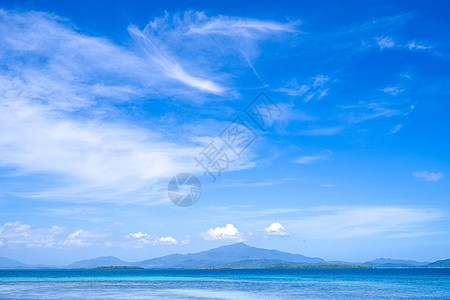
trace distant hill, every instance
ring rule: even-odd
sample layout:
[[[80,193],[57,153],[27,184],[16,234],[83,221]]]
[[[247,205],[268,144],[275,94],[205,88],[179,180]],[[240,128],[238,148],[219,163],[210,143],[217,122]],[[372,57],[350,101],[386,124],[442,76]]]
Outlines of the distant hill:
[[[30,266],[19,261],[11,259],[4,257],[0,257],[0,268],[25,268]]]
[[[72,269],[79,268],[86,268],[86,269],[102,267],[109,266],[131,266],[131,263],[122,260],[113,256],[104,256],[93,259],[77,261],[65,267],[66,268]]]
[[[450,267],[450,259],[445,259],[447,260],[439,260],[435,262],[431,263],[426,266],[431,267]]]
[[[428,262],[421,262],[410,260],[389,259],[387,258],[379,258],[362,264],[363,266],[382,267],[421,267],[426,266],[430,263]]]

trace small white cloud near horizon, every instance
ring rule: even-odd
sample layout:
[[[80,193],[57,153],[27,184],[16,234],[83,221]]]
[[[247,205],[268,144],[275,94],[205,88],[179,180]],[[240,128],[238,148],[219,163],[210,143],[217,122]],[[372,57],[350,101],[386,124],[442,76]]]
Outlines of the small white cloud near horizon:
[[[186,235],[183,240],[180,241],[180,244],[183,245],[188,245],[192,242],[191,241],[190,235]]]
[[[332,150],[331,152],[329,149],[327,154],[317,155],[306,156],[302,156],[296,159],[295,162],[301,164],[308,164],[316,162],[316,161],[328,159],[332,154]]]
[[[430,172],[425,170],[423,171],[417,171],[412,173],[413,177],[419,180],[421,180],[435,182],[439,181],[445,175],[441,172]]]
[[[278,222],[274,222],[276,223],[272,223],[271,225],[264,229],[265,232],[267,236],[287,236],[289,235],[285,228]]]
[[[122,244],[126,247],[130,247],[136,249],[138,249],[148,245],[154,245],[152,246],[163,245],[177,245],[181,243],[183,246],[191,242],[187,239],[180,242],[178,240],[170,236],[157,238],[147,233],[137,232],[135,233],[130,233],[124,237],[127,241],[128,239],[128,243]]]
[[[147,246],[151,246],[164,245],[168,246],[173,245],[187,245],[191,243],[189,235],[185,236],[183,240],[178,240],[170,236],[160,237],[154,236],[142,231],[129,233],[124,236],[118,232],[114,233],[107,229],[95,229],[91,230],[83,229],[70,229],[57,225],[47,228],[24,224],[19,221],[7,222],[0,226],[0,247],[11,249],[40,248],[49,249],[68,249],[116,247],[127,249],[140,249]]]
[[[125,238],[126,242],[123,245],[127,248],[139,249],[151,243],[152,236],[150,234],[141,232],[139,231],[140,232],[126,234]]]
[[[77,229],[69,232],[65,227],[55,225],[49,228],[43,228],[21,223],[19,220],[14,222],[7,222],[0,226],[0,247],[5,247],[10,249],[31,248],[55,248],[60,249],[89,247],[96,246],[104,246],[103,239],[109,236],[107,233],[96,230],[89,230]]]
[[[86,230],[79,229],[68,235],[68,237],[62,243],[62,245],[66,246],[85,247],[89,247],[98,245],[98,240],[102,238],[106,237],[109,235],[103,233],[90,231]]]
[[[150,235],[146,233],[138,232],[136,233],[130,233],[129,236],[139,239],[151,238],[150,237]]]
[[[177,245],[178,243],[178,241],[172,237],[168,236],[169,237],[162,237],[158,239],[155,241],[154,242],[155,245]]]
[[[224,227],[218,227],[209,229],[208,231],[200,234],[201,237],[206,240],[229,241],[244,241],[244,240],[243,236],[233,224],[228,224]]]

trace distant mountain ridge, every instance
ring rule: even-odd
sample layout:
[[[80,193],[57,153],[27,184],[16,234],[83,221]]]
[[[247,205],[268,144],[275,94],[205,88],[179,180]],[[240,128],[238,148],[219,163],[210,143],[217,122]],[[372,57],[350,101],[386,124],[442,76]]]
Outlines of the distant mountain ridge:
[[[26,264],[17,260],[10,259],[5,257],[0,257],[0,269],[34,269],[39,268],[43,269],[48,268],[57,268],[57,266],[45,265],[40,264],[38,265]]]
[[[156,258],[135,262],[128,262],[113,256],[103,256],[92,259],[77,261],[66,266],[60,267],[40,265],[31,265],[0,256],[0,268],[6,269],[42,268],[93,269],[92,268],[115,266],[122,266],[150,268],[261,268],[275,266],[292,266],[315,265],[331,264],[344,265],[356,265],[376,267],[450,267],[450,259],[437,261],[432,263],[393,259],[385,258],[381,258],[362,263],[352,263],[341,261],[326,261],[317,257],[309,257],[298,254],[293,254],[276,250],[271,250],[249,246],[243,243],[238,243],[230,245],[224,246],[196,253],[190,253],[185,255],[179,254],[173,254]]]
[[[30,266],[19,261],[11,259],[4,257],[0,257],[0,268],[20,268],[28,266]]]
[[[135,266],[140,266],[146,268],[159,268],[163,267],[176,268],[184,268],[197,266],[205,268],[206,267],[220,267],[227,264],[239,261],[252,260],[276,260],[285,261],[293,263],[314,264],[326,262],[323,259],[307,257],[299,254],[293,254],[274,250],[270,250],[259,248],[249,246],[243,243],[238,243],[236,244],[224,246],[201,252],[192,254],[190,253],[185,255],[175,254],[134,263]]]

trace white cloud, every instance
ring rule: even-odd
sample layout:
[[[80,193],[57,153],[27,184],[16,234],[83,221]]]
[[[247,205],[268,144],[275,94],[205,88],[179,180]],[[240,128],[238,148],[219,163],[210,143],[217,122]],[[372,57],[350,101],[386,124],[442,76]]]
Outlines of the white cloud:
[[[402,130],[403,125],[401,124],[396,125],[394,128],[392,128],[390,132],[393,134],[394,134],[400,130],[401,128]]]
[[[444,174],[441,172],[430,172],[425,170],[420,172],[421,171],[413,172],[412,174],[414,178],[426,181],[431,181],[436,182],[443,178]]]
[[[139,249],[147,246],[164,245],[186,245],[190,243],[190,237],[186,236],[180,241],[170,236],[162,237],[157,237],[141,231],[129,233],[124,236],[118,232],[114,233],[107,229],[95,229],[93,230],[79,229],[70,230],[60,226],[53,226],[49,228],[43,228],[26,224],[17,221],[15,222],[8,222],[0,226],[0,247],[4,247],[12,249],[29,248],[73,249],[90,247],[91,248],[118,247],[128,249]]]
[[[97,230],[91,231],[79,229],[69,233],[68,230],[60,226],[53,226],[49,228],[41,228],[17,222],[6,222],[4,225],[0,226],[0,237],[1,245],[12,249],[21,248],[74,248],[94,246],[104,245],[100,240],[108,236],[108,234],[96,231]]]
[[[299,32],[294,28],[299,24],[295,23],[282,23],[271,21],[265,21],[253,19],[233,18],[234,17],[221,16],[213,18],[208,18],[202,12],[196,16],[204,21],[197,24],[190,24],[187,34],[191,34],[236,36],[247,38],[256,38],[261,36],[261,34],[268,34],[282,32]]]
[[[208,211],[222,211],[223,216],[228,216],[232,215],[236,219],[246,220],[253,219],[258,219],[266,216],[275,215],[284,215],[292,213],[296,213],[301,210],[297,208],[271,208],[257,209],[252,205],[238,205],[237,207],[233,206],[229,206],[217,207],[218,206],[210,207],[203,208]],[[254,234],[248,231],[246,235],[242,234],[243,238],[246,238]]]
[[[206,240],[229,240],[240,241],[244,240],[242,235],[235,226],[231,224],[228,224],[224,227],[217,227],[213,229],[212,228],[207,231],[208,232],[201,233],[201,237],[202,237]]]
[[[405,90],[398,87],[386,87],[388,88],[384,88],[383,91],[388,94],[395,96],[403,92]]]
[[[125,241],[124,241],[118,245],[126,248],[130,248],[139,249],[144,247],[148,245],[154,245],[152,246],[161,245],[178,245],[176,244],[186,245],[190,243],[189,236],[184,239],[180,241],[170,236],[164,237],[159,237],[153,236],[147,233],[137,232],[135,233],[131,233],[125,236]]]
[[[111,107],[102,107],[101,103],[97,103],[96,97],[110,101],[122,101],[142,90],[134,80],[124,79],[127,84],[121,86],[100,84],[94,81],[99,72],[109,78],[127,76],[146,80],[146,86],[164,86],[158,76],[154,76],[155,71],[138,56],[112,44],[107,40],[85,36],[74,31],[54,17],[43,13],[27,13],[23,15],[0,10],[1,17],[0,28],[2,35],[2,57],[18,54],[34,55],[45,57],[48,63],[32,67],[20,64],[15,60],[8,64],[8,72],[0,72],[0,94],[2,95],[0,125],[4,130],[0,138],[1,157],[0,164],[17,168],[17,174],[44,173],[57,176],[67,183],[59,189],[42,190],[38,193],[22,191],[21,195],[43,197],[88,198],[105,199],[109,201],[117,195],[133,192],[140,194],[149,201],[148,195],[159,192],[149,188],[157,180],[165,180],[180,170],[190,168],[186,163],[198,149],[191,146],[186,147],[179,143],[165,142],[164,134],[154,132],[115,118],[114,122],[104,121],[109,117],[103,112],[117,114]],[[99,111],[91,109],[94,104],[100,105]]]
[[[27,102],[12,101],[0,102],[0,109],[4,110],[0,118],[0,126],[6,130],[0,137],[0,149],[3,154],[0,158],[0,164],[16,167],[19,174],[44,173],[51,175],[63,175],[70,188],[53,189],[47,192],[43,189],[37,196],[44,197],[57,197],[62,195],[71,199],[76,195],[79,199],[92,197],[84,193],[95,189],[98,193],[97,201],[108,200],[125,193],[138,193],[147,194],[152,191],[149,188],[151,181],[168,178],[177,173],[180,168],[189,168],[189,158],[198,151],[195,147],[187,147],[168,142],[164,142],[164,138],[150,131],[118,122],[115,124],[94,120],[86,122],[60,117],[58,113],[49,112],[47,107]]]
[[[317,161],[328,159],[332,154],[332,152],[328,150],[328,153],[326,154],[316,155],[306,156],[302,156],[296,159],[295,162],[301,164],[308,164],[313,163]]]
[[[286,86],[273,90],[275,91],[284,93],[290,96],[303,97],[303,102],[308,102],[313,99],[320,100],[328,94],[329,87],[328,89],[327,84],[331,79],[327,76],[320,74],[310,79],[307,82],[301,85],[298,84],[296,79],[291,80]]]
[[[0,57],[4,65],[0,72],[0,127],[2,131],[0,138],[0,165],[14,169],[15,176],[42,175],[55,179],[52,187],[41,187],[36,190],[8,191],[19,196],[64,199],[68,201],[143,201],[150,203],[167,199],[163,188],[169,178],[181,171],[194,169],[193,158],[200,150],[200,144],[181,132],[179,121],[171,128],[157,119],[146,120],[146,125],[133,124],[129,115],[115,105],[145,96],[150,101],[162,94],[177,101],[182,98],[201,99],[201,95],[228,93],[231,76],[218,68],[216,63],[242,54],[235,49],[243,48],[250,57],[257,44],[249,42],[248,35],[254,40],[265,38],[270,34],[295,31],[293,24],[225,17],[208,17],[202,13],[186,12],[184,19],[178,15],[157,18],[142,31],[132,26],[128,28],[138,47],[125,48],[103,38],[92,37],[78,32],[64,20],[50,14],[34,12],[17,12],[0,10]],[[219,43],[217,35],[228,38]],[[247,61],[239,66],[247,69]],[[190,51],[177,51],[181,47]],[[218,42],[212,44],[209,38]]]
[[[126,248],[130,248],[139,249],[150,244],[152,242],[153,238],[150,234],[141,232],[139,231],[140,232],[133,233],[129,233],[129,234],[125,236],[125,240],[123,244],[121,245]]]
[[[412,50],[424,50],[432,48],[431,46],[427,46],[419,44],[417,44],[417,43],[413,41],[409,43],[405,46],[409,49]]]
[[[136,26],[130,26],[128,29],[133,38],[143,47],[151,60],[155,62],[161,72],[170,78],[178,80],[187,85],[201,90],[215,94],[221,94],[225,91],[224,88],[213,82],[212,81],[189,74],[180,64],[176,59],[169,55],[166,51],[162,49],[162,46],[158,47],[155,40],[154,33],[150,29],[152,28],[148,26],[141,32]]]
[[[414,110],[414,106],[410,105],[406,106],[405,103],[395,104],[397,103],[375,102],[366,103],[362,102],[357,105],[345,106],[341,108],[348,109],[352,109],[352,111],[346,114],[341,115],[351,122],[357,123],[383,117],[391,117],[401,115],[407,115]]]
[[[338,186],[338,184],[322,183],[324,184],[320,184],[320,186],[327,188],[334,188]]]
[[[372,236],[389,238],[395,236],[401,236],[406,237],[413,233],[421,232],[422,235],[438,234],[429,230],[429,223],[439,220],[443,215],[441,211],[430,208],[418,208],[387,206],[352,206],[348,207],[338,206],[330,206],[328,207],[316,207],[308,210],[308,216],[295,220],[285,220],[284,222],[289,226],[291,233],[299,237],[311,239],[335,239],[354,238]]]
[[[134,238],[141,239],[147,239],[151,236],[149,234],[140,232],[136,232],[138,233],[130,233],[129,235]]]
[[[2,245],[9,248],[20,248],[24,247],[29,248],[47,248],[55,246],[58,242],[56,236],[60,235],[65,230],[61,227],[55,226],[46,229],[33,227],[31,225],[23,224],[17,221],[15,222],[6,222],[4,225],[0,226],[0,240]]]
[[[280,178],[282,179],[277,179],[259,182],[246,182],[241,180],[231,181],[226,181],[222,184],[218,184],[217,187],[224,188],[248,187],[261,187],[277,185],[286,183],[287,182],[297,180],[293,178]]]
[[[107,234],[79,229],[69,234],[67,237],[62,243],[63,246],[74,247],[90,247],[95,246],[99,244],[98,241],[100,239],[108,236]]]
[[[180,244],[183,245],[187,245],[191,243],[191,241],[189,237],[184,238],[186,239],[181,240]]]
[[[123,194],[141,195],[141,199],[151,203],[150,194],[157,195],[159,191],[149,187],[159,180],[166,180],[181,169],[190,168],[186,163],[199,150],[192,146],[184,146],[180,141],[168,142],[165,134],[130,124],[112,105],[116,102],[127,101],[130,97],[167,87],[162,76],[138,55],[115,45],[105,39],[89,37],[76,32],[56,17],[43,13],[17,13],[0,10],[0,41],[2,48],[0,55],[7,66],[0,71],[0,126],[3,130],[0,139],[0,165],[16,169],[16,175],[45,174],[59,178],[51,189],[40,188],[38,192],[23,190],[17,195],[40,197],[57,197],[70,200],[92,199],[114,201]],[[21,62],[36,58],[44,63],[28,64]],[[97,78],[101,75],[105,79],[100,83]],[[138,197],[127,197],[133,201]],[[8,59],[16,55],[18,59]]]
[[[323,128],[309,129],[303,130],[298,133],[300,135],[315,136],[319,136],[323,135],[325,136],[329,135],[333,135],[337,134],[341,132],[343,128],[340,126],[336,126],[334,127],[327,127]]]
[[[288,233],[285,229],[279,222],[274,222],[276,223],[272,223],[271,225],[264,229],[266,235],[273,236],[287,236],[288,234]]]
[[[390,37],[379,37],[375,38],[380,49],[387,49],[392,48],[396,46],[396,42]],[[410,50],[422,50],[431,49],[432,47],[433,46],[428,46],[421,44],[414,42],[416,41],[412,41],[404,45],[398,44],[397,45],[401,47],[404,47]]]
[[[225,93],[227,88],[212,79],[219,77],[203,71],[217,69],[216,59],[223,59],[225,53],[243,56],[245,63],[251,67],[253,72],[257,73],[250,61],[249,54],[253,53],[254,42],[271,34],[279,34],[285,32],[291,33],[296,32],[294,23],[287,24],[278,22],[222,16],[214,17],[209,17],[202,12],[186,11],[184,15],[176,14],[172,16],[168,14],[149,23],[142,31],[133,25],[128,28],[131,35],[137,42],[143,51],[162,73],[188,86],[207,92],[220,95]],[[190,44],[200,45],[202,56],[187,57],[188,51],[183,54],[172,49],[181,47],[188,48]],[[214,51],[214,59],[207,60]],[[221,40],[221,36],[227,39]]]
[[[86,206],[78,207],[70,206],[65,207],[49,208],[42,208],[41,210],[45,212],[45,213],[54,217],[62,217],[68,219],[88,220],[88,221],[96,223],[100,221],[99,217],[101,210],[98,209],[98,207]],[[118,224],[118,222],[115,223]]]
[[[168,236],[170,237],[162,237],[158,239],[153,243],[156,245],[177,245],[178,243],[178,241],[172,237]]]
[[[394,47],[395,43],[393,39],[389,37],[377,37],[376,40],[380,49],[390,48]]]

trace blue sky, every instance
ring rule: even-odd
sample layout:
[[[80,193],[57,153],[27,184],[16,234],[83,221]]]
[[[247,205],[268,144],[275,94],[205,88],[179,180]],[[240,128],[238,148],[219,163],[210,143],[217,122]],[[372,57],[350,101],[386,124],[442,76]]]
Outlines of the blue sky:
[[[272,248],[332,260],[363,261],[381,257],[427,260],[450,258],[449,117],[449,5],[444,1],[425,3],[410,1],[347,1],[338,5],[332,1],[264,2],[193,2],[188,5],[177,2],[104,1],[67,3],[48,1],[2,1],[0,15],[0,255],[32,263],[62,264],[103,255],[114,255],[131,262],[167,254],[194,252],[240,241],[259,247]],[[233,161],[213,182],[194,161],[211,142],[220,143],[220,134],[238,116],[257,137],[239,157],[225,151]],[[200,201],[186,209],[172,204],[167,195],[167,184],[172,177],[181,172],[195,173],[204,187]],[[244,111],[260,92],[266,93],[279,111],[262,131]]]

